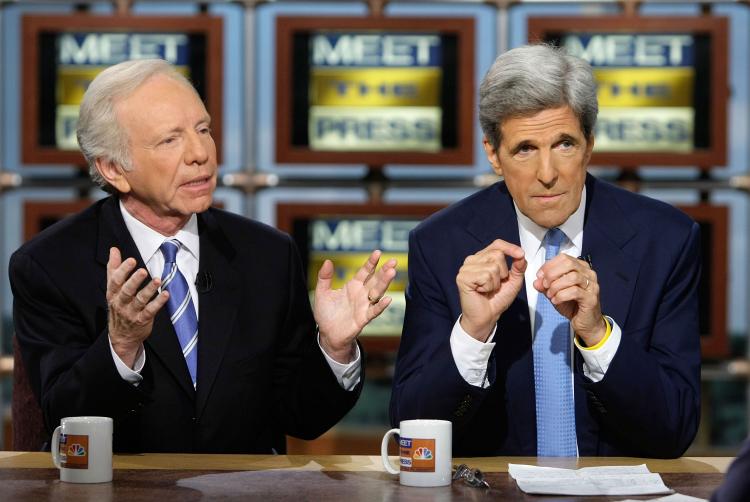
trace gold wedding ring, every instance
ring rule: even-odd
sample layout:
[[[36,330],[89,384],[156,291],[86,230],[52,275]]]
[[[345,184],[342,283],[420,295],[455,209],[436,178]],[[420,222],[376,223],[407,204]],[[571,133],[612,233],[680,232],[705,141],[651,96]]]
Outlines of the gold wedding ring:
[[[374,305],[378,303],[382,297],[378,297],[374,299],[372,298],[368,292],[367,298],[371,305]]]
[[[588,278],[584,278],[586,279],[586,283],[583,289],[586,290],[588,290],[590,283],[589,279]]]

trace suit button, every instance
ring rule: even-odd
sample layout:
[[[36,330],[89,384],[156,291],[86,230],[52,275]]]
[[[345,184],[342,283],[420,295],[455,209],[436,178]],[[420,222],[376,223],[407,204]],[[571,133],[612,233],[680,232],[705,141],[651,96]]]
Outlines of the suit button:
[[[194,424],[196,424],[198,420],[197,421],[197,417],[192,417],[191,420]]]

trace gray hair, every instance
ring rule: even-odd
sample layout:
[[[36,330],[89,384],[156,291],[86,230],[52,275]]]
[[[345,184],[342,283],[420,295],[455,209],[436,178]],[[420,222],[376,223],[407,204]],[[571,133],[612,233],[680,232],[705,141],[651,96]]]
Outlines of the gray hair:
[[[77,126],[77,137],[79,146],[89,166],[91,180],[107,191],[113,193],[117,191],[101,176],[96,167],[96,159],[116,164],[127,170],[133,169],[129,149],[129,140],[126,132],[118,121],[115,108],[117,103],[132,94],[149,79],[157,75],[163,75],[185,85],[198,95],[190,83],[172,64],[160,59],[144,59],[123,62],[112,66],[99,73],[89,85],[82,99]]]
[[[501,126],[505,119],[531,116],[546,109],[569,106],[578,119],[586,139],[592,138],[598,112],[597,89],[590,65],[586,61],[568,54],[562,49],[543,44],[515,48],[497,57],[481,83],[479,94],[479,119],[484,135],[495,150],[499,147],[501,140]]]

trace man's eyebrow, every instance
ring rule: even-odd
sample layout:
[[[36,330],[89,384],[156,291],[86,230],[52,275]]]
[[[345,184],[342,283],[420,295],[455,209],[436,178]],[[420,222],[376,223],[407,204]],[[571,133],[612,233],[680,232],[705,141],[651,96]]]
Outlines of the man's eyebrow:
[[[562,141],[567,141],[578,145],[579,141],[575,136],[565,133],[561,133],[557,139],[556,143],[558,143]]]
[[[515,153],[519,150],[524,146],[531,145],[534,143],[531,139],[522,139],[515,144],[510,146],[510,151],[511,153]]]

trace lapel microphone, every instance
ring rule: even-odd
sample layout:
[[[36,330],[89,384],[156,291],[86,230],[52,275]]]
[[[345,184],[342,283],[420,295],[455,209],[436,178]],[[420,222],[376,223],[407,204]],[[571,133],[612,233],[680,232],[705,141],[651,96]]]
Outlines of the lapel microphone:
[[[212,290],[213,286],[213,282],[211,273],[207,271],[203,271],[198,273],[196,277],[195,283],[196,290],[199,294],[206,293]]]

